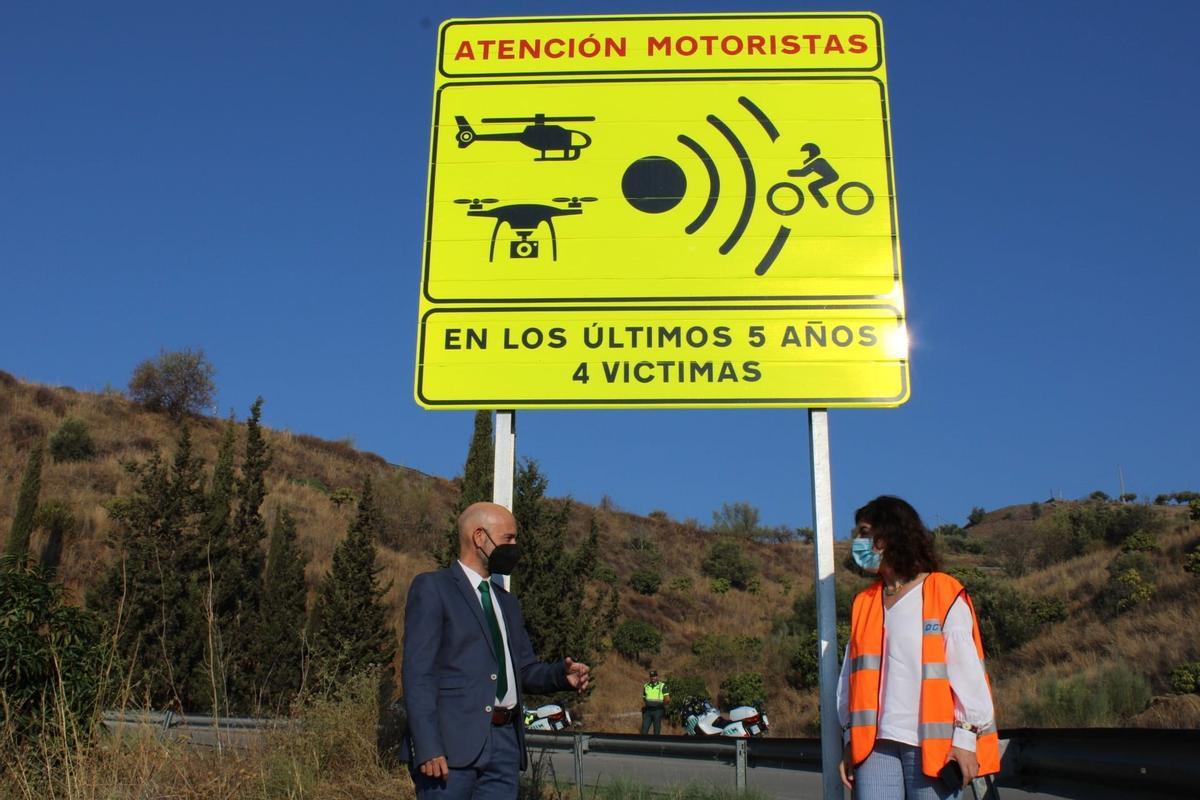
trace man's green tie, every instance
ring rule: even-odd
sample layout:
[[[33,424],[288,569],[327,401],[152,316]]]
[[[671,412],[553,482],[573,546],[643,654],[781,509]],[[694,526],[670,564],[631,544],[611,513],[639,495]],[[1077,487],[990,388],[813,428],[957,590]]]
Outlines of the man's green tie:
[[[481,602],[492,640],[493,648],[498,668],[497,675],[496,698],[499,700],[504,698],[508,691],[505,649],[502,635],[490,595],[490,581],[485,579],[478,585],[481,595]]]

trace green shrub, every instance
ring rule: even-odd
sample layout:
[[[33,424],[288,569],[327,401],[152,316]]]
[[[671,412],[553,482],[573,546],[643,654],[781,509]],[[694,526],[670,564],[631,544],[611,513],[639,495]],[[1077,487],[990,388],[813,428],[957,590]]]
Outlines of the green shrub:
[[[1193,499],[1188,502],[1189,510],[1189,519],[1192,521],[1200,521],[1200,499]]]
[[[37,568],[25,569],[4,565],[0,567],[0,698],[3,702],[0,714],[5,720],[6,736],[13,736],[17,742],[39,736],[48,723],[54,726],[55,735],[73,738],[78,729],[62,729],[61,725],[78,726],[86,731],[96,721],[105,654],[100,624],[94,614],[65,603],[62,587]]]
[[[643,654],[655,654],[659,652],[663,638],[661,633],[654,627],[639,619],[627,619],[620,624],[614,634],[612,641],[614,649],[623,656],[635,660],[640,659]]]
[[[757,663],[761,660],[763,649],[763,641],[757,637],[745,636],[732,636],[717,634],[705,634],[692,643],[692,652],[697,658],[697,663],[704,669],[726,669],[743,668]]]
[[[330,502],[339,509],[346,505],[353,505],[357,503],[358,499],[353,490],[348,487],[341,487],[331,492],[329,496]]]
[[[661,575],[658,571],[651,568],[643,568],[634,571],[629,580],[629,584],[634,590],[643,595],[655,595],[658,591],[662,580]]]
[[[1158,549],[1158,544],[1156,538],[1152,535],[1144,531],[1138,531],[1126,538],[1121,544],[1121,550],[1124,552],[1150,552]]]
[[[721,537],[709,545],[701,566],[703,574],[714,579],[726,579],[732,587],[744,590],[757,571],[757,564],[746,554],[744,544],[731,538]]]
[[[1037,635],[1042,628],[1066,617],[1065,605],[1061,599],[1047,596],[1033,596],[1018,591],[1006,581],[988,576],[976,568],[951,571],[965,586],[976,610],[985,653],[991,656],[1003,654],[1019,647]]]
[[[615,569],[609,564],[605,562],[597,563],[595,577],[599,580],[615,588],[618,582],[619,577]]]
[[[1184,563],[1184,569],[1200,578],[1200,550],[1196,550],[1186,555]]]
[[[69,462],[90,461],[96,457],[96,446],[85,423],[81,420],[74,418],[67,418],[60,426],[51,437],[49,441],[49,450],[54,461],[58,463]]]
[[[760,534],[760,514],[757,508],[746,502],[737,502],[733,503],[723,503],[721,510],[713,512],[713,532],[747,538],[751,538]]]
[[[791,616],[783,620],[783,630],[790,634],[804,634],[816,628],[817,620],[816,597],[813,592],[798,594],[793,602]],[[848,622],[854,597],[856,593],[850,586],[835,583],[835,619]]]
[[[1080,555],[1101,545],[1117,546],[1136,533],[1156,534],[1163,526],[1163,519],[1148,506],[1140,505],[1113,506],[1104,503],[1089,503],[1068,509],[1065,513],[1066,533],[1070,540],[1069,555]]]
[[[785,645],[785,650],[788,666],[784,677],[793,688],[801,689],[816,688],[819,684],[819,658],[818,633],[814,627],[798,635],[789,636]],[[837,644],[836,652],[839,660],[844,652],[849,638],[849,623],[841,623],[836,626]]]
[[[205,356],[202,350],[186,350],[174,352],[163,350],[156,359],[146,360],[137,365],[129,383],[130,399],[153,411],[164,411],[175,420],[182,419],[185,415],[198,413],[212,406],[215,392],[215,369]]]
[[[1115,609],[1117,613],[1122,613],[1142,604],[1152,597],[1156,588],[1154,584],[1146,579],[1138,570],[1128,570],[1116,576],[1110,586],[1111,591],[1115,596]]]
[[[324,483],[318,479],[312,478],[292,478],[290,482],[296,485],[310,488],[327,495],[331,493],[331,489]]]
[[[1094,675],[1077,675],[1067,679],[1049,678],[1041,682],[1037,698],[1025,703],[1022,710],[1026,725],[1042,727],[1091,727],[1121,723],[1144,710],[1153,696],[1146,678],[1123,663],[1118,663]]]
[[[684,724],[684,712],[688,705],[695,701],[705,701],[711,698],[703,677],[692,675],[679,675],[671,674],[666,676],[664,680],[670,699],[666,711],[666,717],[677,724]]]
[[[981,507],[973,507],[968,516],[968,527],[976,525],[982,522],[986,515],[986,510]]]
[[[1032,502],[1029,507],[1030,514],[1032,519],[1036,520],[1042,516],[1042,505],[1038,502]]]
[[[1109,580],[1097,598],[1097,603],[1101,610],[1111,615],[1124,613],[1148,601],[1155,592],[1156,569],[1144,552],[1130,551],[1117,555],[1108,566]]]
[[[720,595],[726,593],[731,589],[731,585],[728,579],[722,578],[716,578],[710,581],[710,589],[712,593]]]
[[[982,554],[984,551],[983,543],[976,540],[968,538],[953,537],[940,540],[937,545],[938,550],[954,553]]]
[[[672,591],[683,593],[692,591],[693,585],[693,579],[689,576],[680,576],[675,578],[670,582],[669,587]]]
[[[1172,670],[1169,677],[1172,691],[1179,694],[1186,694],[1200,692],[1200,661],[1186,662]]]
[[[730,675],[720,684],[720,694],[723,705],[730,708],[742,705],[752,705],[757,707],[760,712],[764,710],[766,695],[765,685],[762,675],[756,672],[747,672]]]

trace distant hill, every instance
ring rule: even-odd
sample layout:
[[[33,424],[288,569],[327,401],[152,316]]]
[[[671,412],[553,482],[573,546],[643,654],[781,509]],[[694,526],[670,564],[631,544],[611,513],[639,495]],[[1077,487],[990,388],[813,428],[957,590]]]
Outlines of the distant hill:
[[[1171,670],[1200,657],[1200,577],[1183,570],[1184,555],[1200,543],[1200,527],[1189,522],[1186,507],[1138,505],[1096,501],[1023,504],[986,512],[976,524],[959,530],[939,528],[937,538],[948,567],[964,577],[996,642],[985,641],[1002,724],[1125,724],[1200,727],[1200,695],[1169,695]],[[771,717],[778,735],[811,735],[817,728],[817,692],[808,687],[803,658],[811,649],[804,637],[812,585],[813,546],[799,541],[741,540],[739,549],[759,567],[750,591],[716,591],[700,567],[714,533],[655,513],[648,517],[627,513],[607,501],[601,508],[572,502],[571,535],[581,540],[594,516],[599,524],[602,556],[622,587],[621,617],[642,619],[661,630],[665,641],[652,662],[661,673],[699,675],[713,694],[729,673],[754,671],[764,674]],[[143,410],[117,393],[89,393],[22,382],[0,371],[0,532],[7,532],[30,445],[53,434],[68,417],[83,421],[97,445],[93,461],[45,464],[41,500],[61,500],[82,523],[64,549],[61,579],[77,601],[114,558],[108,540],[114,531],[104,503],[131,490],[133,480],[122,464],[172,449],[177,429],[167,417]],[[399,636],[406,588],[414,575],[435,566],[431,552],[444,541],[458,495],[458,482],[393,465],[348,443],[283,431],[267,431],[273,457],[264,512],[270,521],[278,507],[287,507],[296,518],[301,546],[312,556],[307,575],[310,592],[329,567],[333,548],[345,533],[354,503],[339,502],[372,476],[385,526],[378,561],[394,584],[387,597]],[[636,730],[644,667],[610,651],[596,670],[596,690],[578,711],[591,729]],[[224,421],[216,418],[190,419],[195,448],[212,469]],[[634,592],[629,581],[637,570],[656,572],[662,583],[653,595]],[[837,581],[843,605],[866,581],[841,568]],[[1123,524],[1144,535],[1130,554]],[[1143,599],[1117,611],[1122,591]],[[846,543],[836,544],[839,565],[846,559]],[[1141,585],[1121,576],[1133,569]],[[468,434],[457,445],[466,456]]]

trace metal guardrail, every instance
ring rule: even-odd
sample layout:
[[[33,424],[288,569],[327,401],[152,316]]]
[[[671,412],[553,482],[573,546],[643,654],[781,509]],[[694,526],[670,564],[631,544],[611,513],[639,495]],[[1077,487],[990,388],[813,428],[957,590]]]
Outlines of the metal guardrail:
[[[1001,731],[1002,770],[998,778],[999,785],[1026,788],[1068,787],[1077,790],[1100,788],[1134,797],[1200,797],[1200,730],[1114,729],[1012,729]],[[582,785],[582,763],[588,753],[714,761],[734,766],[738,790],[747,788],[749,771],[757,767],[821,771],[821,740],[813,738],[775,738],[745,739],[674,736],[651,737],[628,734],[562,732],[556,733],[526,732],[529,748],[573,754],[576,783]],[[103,718],[105,727],[117,734],[131,728],[151,728],[158,737],[182,740],[198,747],[251,747],[264,731],[295,726],[295,720],[240,718],[182,715],[171,712],[106,712]]]
[[[1169,796],[1200,797],[1200,731],[1149,729],[1012,729],[1001,732],[1002,769],[996,781],[1001,787],[1086,789],[1100,787],[1132,797]],[[526,733],[530,747],[576,752],[576,775],[581,774],[581,757],[588,752],[637,756],[710,760],[731,764],[737,771],[736,788],[746,789],[748,771],[758,766],[819,772],[822,764],[820,739],[742,739],[675,737],[644,737],[633,735],[606,734]]]

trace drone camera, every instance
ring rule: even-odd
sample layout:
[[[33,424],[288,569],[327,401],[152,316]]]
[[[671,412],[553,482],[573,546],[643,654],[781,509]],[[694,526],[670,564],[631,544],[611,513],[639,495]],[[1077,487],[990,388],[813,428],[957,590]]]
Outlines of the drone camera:
[[[526,239],[510,242],[510,258],[515,259],[530,259],[537,258],[539,254],[539,242]]]

